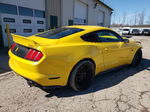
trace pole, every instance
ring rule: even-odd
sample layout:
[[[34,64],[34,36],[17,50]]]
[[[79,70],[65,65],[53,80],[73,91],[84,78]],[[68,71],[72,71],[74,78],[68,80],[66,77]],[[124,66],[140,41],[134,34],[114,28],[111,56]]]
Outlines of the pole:
[[[7,37],[8,47],[10,48],[11,47],[10,40],[10,30],[9,30],[10,28],[9,24],[6,24],[6,29]]]

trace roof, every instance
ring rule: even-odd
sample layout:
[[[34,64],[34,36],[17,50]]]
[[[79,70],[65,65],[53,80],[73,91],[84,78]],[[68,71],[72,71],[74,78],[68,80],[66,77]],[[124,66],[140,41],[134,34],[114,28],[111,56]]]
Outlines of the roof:
[[[107,29],[109,28],[99,26],[95,26],[87,25],[74,25],[72,26],[67,26],[65,27],[78,28],[87,30],[96,29]]]
[[[99,0],[94,0],[99,3],[105,7],[111,10],[111,11],[115,10],[113,9],[109,6],[103,2]]]

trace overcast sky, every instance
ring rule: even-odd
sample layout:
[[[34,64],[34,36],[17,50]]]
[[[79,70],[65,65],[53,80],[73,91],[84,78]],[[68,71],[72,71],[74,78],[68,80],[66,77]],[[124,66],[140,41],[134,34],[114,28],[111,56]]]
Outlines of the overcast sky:
[[[114,12],[112,16],[112,24],[113,22],[118,23],[122,23],[122,21],[125,14],[127,17],[126,23],[127,22],[131,24],[134,24],[134,20],[133,18],[135,14],[135,13],[139,13],[143,11],[145,12],[145,22],[143,23],[149,23],[146,21],[149,21],[150,23],[150,0],[100,0],[103,1],[107,4],[112,8],[114,9]]]

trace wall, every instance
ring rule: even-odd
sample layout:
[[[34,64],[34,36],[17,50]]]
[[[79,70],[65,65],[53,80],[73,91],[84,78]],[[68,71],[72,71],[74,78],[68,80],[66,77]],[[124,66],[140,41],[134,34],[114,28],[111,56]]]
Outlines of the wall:
[[[97,5],[97,7],[95,7],[95,3],[97,2],[90,0],[88,0],[89,7],[88,12],[89,12],[88,15],[88,24],[91,25],[97,25],[98,21],[99,23],[98,18],[99,18],[98,15],[99,11],[103,12],[104,14],[104,25],[105,27],[109,27],[110,26],[111,16],[111,10],[110,10],[102,5],[100,4]],[[83,0],[81,1],[85,1],[87,0]]]
[[[74,12],[74,0],[62,0],[61,6],[62,6],[61,10],[62,8],[61,15],[62,13],[61,17],[62,17],[61,21],[61,25],[63,26],[67,26],[68,24],[68,20],[73,20]]]
[[[90,25],[98,25],[98,17],[99,19],[98,15],[99,11],[105,12],[104,13],[104,26],[108,27],[110,26],[111,16],[111,10],[100,4],[98,4],[98,5],[95,9],[95,2],[96,4],[95,0],[78,0],[80,1],[86,4],[87,4],[88,9],[86,10],[88,10],[87,21],[88,21],[87,24]],[[74,16],[74,1],[76,0],[62,0],[62,26],[64,26],[68,25],[68,20],[71,19],[73,20]]]
[[[61,25],[61,0],[48,0],[44,1],[46,2],[46,18],[47,28],[51,27],[50,26],[50,16],[52,15],[53,16],[57,16],[58,17],[58,21],[57,21],[58,23],[58,27],[62,26]]]
[[[32,17],[26,16],[16,15],[10,14],[0,13],[0,24],[2,27],[3,36],[3,40],[4,46],[7,46],[7,38],[5,30],[6,28],[6,24],[9,24],[10,25],[10,29],[16,29],[16,33],[15,34],[26,36],[29,36],[37,33],[37,29],[45,29],[46,27],[45,22],[45,18]],[[40,10],[45,11],[45,0],[1,0],[1,3],[10,4],[14,5],[19,6],[35,9],[36,9]],[[4,22],[3,19],[4,18],[13,18],[15,19],[15,23],[8,22]],[[22,22],[23,20],[24,19],[30,20],[33,22],[30,24],[26,24]],[[26,29],[32,29],[32,33],[24,33],[23,30]],[[44,21],[44,24],[37,24],[37,20]],[[11,39],[12,41],[12,38]]]
[[[23,6],[30,8],[42,10],[45,10],[45,0],[0,0],[1,3],[12,4],[12,5]]]

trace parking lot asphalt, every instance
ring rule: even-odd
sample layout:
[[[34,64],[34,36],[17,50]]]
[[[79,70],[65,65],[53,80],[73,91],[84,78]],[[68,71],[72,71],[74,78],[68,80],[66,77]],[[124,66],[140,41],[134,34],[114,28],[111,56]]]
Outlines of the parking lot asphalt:
[[[95,81],[91,88],[85,91],[81,92],[75,92],[67,87],[61,88],[62,89],[50,90],[48,93],[38,88],[34,87],[29,88],[26,83],[24,79],[18,76],[16,76],[11,72],[6,75],[0,76],[0,112],[150,112],[150,36],[137,36],[133,38],[142,42],[143,48],[143,59],[139,67],[133,68],[135,67],[126,66],[110,72],[101,74],[102,75],[97,76]]]

